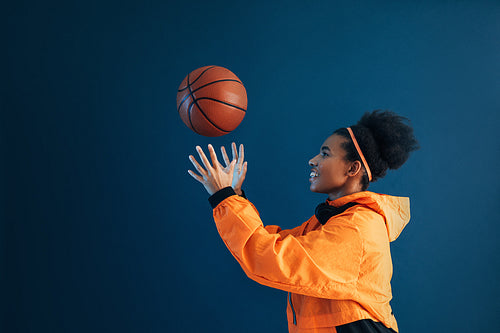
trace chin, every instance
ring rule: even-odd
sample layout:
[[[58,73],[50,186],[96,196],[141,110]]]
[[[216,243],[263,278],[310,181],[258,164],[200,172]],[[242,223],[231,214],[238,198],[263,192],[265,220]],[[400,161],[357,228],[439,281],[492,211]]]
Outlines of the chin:
[[[314,185],[310,185],[310,191],[316,193],[323,193],[323,192],[317,189]]]

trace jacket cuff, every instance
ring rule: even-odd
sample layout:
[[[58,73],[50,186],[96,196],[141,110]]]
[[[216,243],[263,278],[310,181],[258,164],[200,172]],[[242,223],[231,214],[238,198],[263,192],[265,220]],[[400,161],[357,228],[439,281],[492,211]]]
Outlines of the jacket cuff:
[[[228,186],[216,192],[208,198],[209,202],[213,209],[215,209],[219,203],[220,203],[227,198],[236,194],[234,190],[231,186]]]

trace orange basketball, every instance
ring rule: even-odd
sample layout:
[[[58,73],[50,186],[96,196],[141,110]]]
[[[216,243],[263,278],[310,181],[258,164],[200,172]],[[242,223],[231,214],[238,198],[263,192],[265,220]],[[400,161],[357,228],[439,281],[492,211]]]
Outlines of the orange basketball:
[[[243,119],[246,113],[247,105],[247,96],[245,88],[237,76],[229,70],[223,67],[217,66],[206,66],[197,69],[188,74],[180,84],[177,95],[177,109],[182,120],[190,129],[199,134],[210,137],[221,136],[227,134],[236,129]]]

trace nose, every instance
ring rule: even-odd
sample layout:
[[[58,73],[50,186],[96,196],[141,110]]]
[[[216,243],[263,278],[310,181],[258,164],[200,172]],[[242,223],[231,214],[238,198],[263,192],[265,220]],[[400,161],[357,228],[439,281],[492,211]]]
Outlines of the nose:
[[[317,161],[316,163],[315,157],[310,160],[309,161],[309,166],[313,167],[317,166]]]

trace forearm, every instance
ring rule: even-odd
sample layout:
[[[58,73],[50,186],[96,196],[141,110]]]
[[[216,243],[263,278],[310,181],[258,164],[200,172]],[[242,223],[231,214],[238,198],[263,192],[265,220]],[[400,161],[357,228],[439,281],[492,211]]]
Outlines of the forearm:
[[[230,251],[240,264],[247,276],[259,283],[278,289],[319,297],[326,297],[345,298],[354,290],[352,276],[357,276],[356,273],[347,277],[339,275],[333,270],[319,266],[311,256],[311,250],[305,247],[296,237],[290,236],[283,239],[280,234],[270,233],[263,227],[263,223],[253,207],[247,200],[237,196],[231,188],[221,190],[209,198],[210,202],[214,208],[214,216],[219,234]]]

